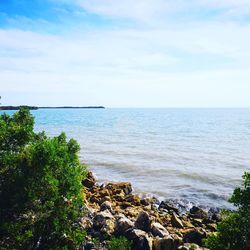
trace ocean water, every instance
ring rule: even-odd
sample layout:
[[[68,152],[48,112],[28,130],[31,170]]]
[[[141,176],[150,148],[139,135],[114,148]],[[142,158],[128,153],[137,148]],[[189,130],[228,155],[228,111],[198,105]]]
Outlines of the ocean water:
[[[77,139],[81,146],[80,159],[91,167],[100,182],[117,181],[127,181],[132,182],[135,192],[145,195],[153,195],[161,199],[175,199],[211,207],[231,207],[227,201],[235,186],[241,184],[241,177],[244,171],[250,171],[250,109],[108,109],[43,109],[32,111],[36,121],[35,131],[45,130],[51,136],[57,135],[64,130],[68,136]]]

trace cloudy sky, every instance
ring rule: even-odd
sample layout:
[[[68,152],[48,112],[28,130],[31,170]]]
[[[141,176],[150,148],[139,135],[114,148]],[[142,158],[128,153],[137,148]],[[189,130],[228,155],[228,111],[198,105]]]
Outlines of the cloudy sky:
[[[119,0],[0,0],[0,94],[2,98],[2,104],[57,105],[103,105],[109,107],[250,107],[250,0]]]

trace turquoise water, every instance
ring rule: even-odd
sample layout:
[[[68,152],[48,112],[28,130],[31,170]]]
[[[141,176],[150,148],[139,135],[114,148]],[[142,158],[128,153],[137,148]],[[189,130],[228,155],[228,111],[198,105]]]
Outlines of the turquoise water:
[[[131,181],[137,193],[155,195],[160,198],[172,198],[209,206],[228,207],[227,199],[235,186],[239,184],[244,171],[250,171],[250,109],[54,109],[48,110],[42,109],[31,112],[35,115],[37,131],[45,130],[49,135],[57,135],[64,130],[69,137],[76,138],[81,145],[80,157],[83,162],[87,163],[97,176],[100,182],[115,181]]]

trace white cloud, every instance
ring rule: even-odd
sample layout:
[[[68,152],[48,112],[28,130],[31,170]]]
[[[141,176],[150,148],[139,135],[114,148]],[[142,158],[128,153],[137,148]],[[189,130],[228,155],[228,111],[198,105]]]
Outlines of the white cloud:
[[[17,30],[0,30],[0,93],[32,93],[30,99],[36,101],[42,106],[52,101],[45,99],[52,95],[60,96],[63,98],[53,98],[58,101],[57,105],[71,104],[80,105],[100,104],[110,106],[245,106],[250,106],[250,101],[246,95],[250,90],[248,79],[250,79],[250,23],[234,22],[230,19],[217,18],[216,20],[203,19],[186,22],[177,22],[174,16],[177,13],[192,13],[201,10],[221,10],[221,17],[237,13],[249,13],[250,1],[240,0],[236,1],[194,0],[189,1],[179,0],[129,0],[125,1],[103,0],[86,1],[82,0],[74,0],[85,11],[111,18],[136,20],[137,24],[107,26],[100,28],[96,27],[86,30],[77,29],[73,32],[56,35]],[[21,99],[22,95],[15,98],[16,102]],[[142,21],[144,25],[136,25]],[[172,15],[170,22],[166,21]],[[62,0],[66,2],[72,3],[72,1]]]
[[[90,105],[94,103],[109,106],[239,106],[250,105],[249,99],[246,95],[250,90],[248,79],[250,79],[250,52],[248,41],[250,41],[250,25],[242,25],[230,22],[212,22],[199,24],[190,24],[185,27],[157,29],[94,29],[88,32],[79,31],[74,34],[66,35],[47,35],[17,30],[0,30],[0,89],[2,97],[6,93],[24,93],[15,98],[16,103],[26,97],[25,93],[32,93],[29,99],[36,104],[45,105],[52,102],[56,105]],[[51,95],[58,97],[51,100]]]
[[[154,15],[160,11],[159,6],[166,5],[163,0],[140,0],[136,1],[132,0],[120,1],[107,0],[101,1],[102,0],[86,1],[82,1],[80,0],[76,2],[86,10],[93,13],[106,16],[118,18],[139,19],[146,19],[154,17]]]
[[[194,12],[213,11],[220,11],[220,15],[224,16],[239,16],[242,14],[250,14],[250,0],[219,0],[221,1],[213,0],[188,0],[190,1],[182,0],[128,0],[124,1],[104,0],[94,0],[90,1],[86,0],[74,0],[74,2],[80,6],[88,12],[107,17],[114,18],[121,18],[144,21],[148,22],[148,23],[157,21],[157,19],[162,20],[162,17],[166,18],[177,13],[189,13],[190,18]]]

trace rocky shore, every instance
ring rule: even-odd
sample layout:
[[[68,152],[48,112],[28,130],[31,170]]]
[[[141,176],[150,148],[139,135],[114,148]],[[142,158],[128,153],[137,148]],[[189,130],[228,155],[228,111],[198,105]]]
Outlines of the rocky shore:
[[[127,182],[117,183],[109,183],[105,185],[99,185],[96,180],[92,172],[89,172],[86,179],[82,183],[85,188],[86,206],[86,215],[82,218],[80,222],[82,226],[87,232],[87,236],[83,248],[84,250],[107,249],[107,240],[114,236],[123,236],[132,242],[132,250],[171,250],[206,249],[202,247],[202,241],[210,233],[216,231],[216,226],[220,218],[218,211],[211,210],[207,211],[199,207],[193,206],[187,213],[181,213],[177,205],[171,202],[166,201],[160,202],[155,198],[143,198],[133,193],[131,184]]]

